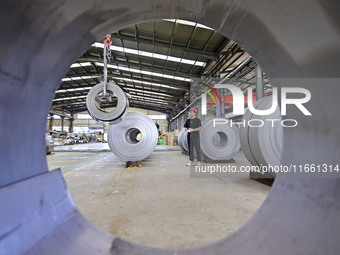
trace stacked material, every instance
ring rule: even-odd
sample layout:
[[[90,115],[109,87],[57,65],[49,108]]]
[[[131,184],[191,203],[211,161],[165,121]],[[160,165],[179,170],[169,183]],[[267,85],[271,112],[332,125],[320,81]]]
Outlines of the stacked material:
[[[242,150],[250,163],[255,166],[278,166],[280,163],[282,150],[283,136],[283,129],[281,123],[281,117],[279,107],[270,115],[256,115],[248,110],[241,121],[246,123],[245,125],[240,127],[240,137]],[[254,108],[258,110],[268,110],[272,105],[272,95],[259,100],[254,103]],[[253,122],[250,127],[249,124],[250,122]]]
[[[98,121],[114,122],[117,123],[127,114],[129,106],[128,100],[123,90],[117,85],[113,83],[107,83],[107,95],[104,95],[103,91],[104,87],[104,83],[99,83],[92,88],[89,92],[86,99],[86,103],[88,111],[92,118]],[[115,108],[111,111],[106,112],[100,108],[100,103],[108,103],[116,97],[117,99],[117,104]]]
[[[157,144],[158,138],[158,132],[156,127],[152,119],[145,115],[141,113],[134,112],[130,112],[124,117],[122,121],[114,125],[110,125],[108,136],[108,143],[111,151],[121,159],[125,161],[137,161],[142,160],[148,157],[154,150]]]
[[[208,121],[204,124],[200,133],[201,147],[202,154],[207,158],[213,160],[229,160],[233,158],[239,150],[240,148],[239,132],[238,128],[230,122],[224,118],[216,118]]]
[[[121,159],[125,161],[138,161],[146,158],[153,152],[157,144],[158,138],[158,132],[156,127],[152,120],[147,116],[141,113],[128,113],[129,104],[125,93],[119,86],[113,83],[107,83],[107,92],[104,96],[104,84],[100,83],[93,87],[89,92],[86,99],[87,108],[89,113],[94,120],[109,122],[110,126],[108,136],[108,141],[111,151]],[[112,102],[114,98],[117,98],[117,106],[112,110],[107,112],[101,109],[100,104],[105,103]]]

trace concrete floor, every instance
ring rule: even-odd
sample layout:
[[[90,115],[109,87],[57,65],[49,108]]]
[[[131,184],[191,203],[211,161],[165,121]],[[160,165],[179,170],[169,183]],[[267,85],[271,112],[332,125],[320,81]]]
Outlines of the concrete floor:
[[[159,150],[155,151],[148,159],[144,160],[142,168],[129,169],[114,155],[110,152],[102,151],[95,151],[55,152],[47,157],[49,169],[61,168],[76,205],[89,221],[104,230],[129,241],[149,246],[167,248],[182,248],[203,245],[220,239],[233,232],[245,223],[259,207],[269,192],[270,187],[246,178],[231,178],[223,180],[215,178],[190,178],[190,170],[185,165],[188,161],[188,157],[179,151],[170,150],[166,151],[165,145]],[[237,165],[249,164],[241,151],[234,157]]]

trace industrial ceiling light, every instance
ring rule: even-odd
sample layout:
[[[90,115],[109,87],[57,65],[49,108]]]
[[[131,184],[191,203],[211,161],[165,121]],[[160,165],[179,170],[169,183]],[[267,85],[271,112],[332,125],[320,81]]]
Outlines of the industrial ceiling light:
[[[130,91],[134,91],[141,92],[147,94],[153,94],[166,97],[173,97],[173,96],[163,93],[155,92],[146,90],[138,89],[130,88],[126,88]]]
[[[77,91],[89,90],[93,87],[82,87],[80,88],[73,88],[67,89],[57,90],[56,93],[72,92]]]
[[[145,97],[136,95],[131,95],[133,99],[134,97],[137,98],[141,98],[146,100],[147,101],[151,101],[149,102],[154,101],[163,102],[164,104],[168,104],[168,102],[164,100],[158,99],[153,99],[155,98],[151,99],[145,99]]]
[[[211,28],[206,26],[199,23],[194,22],[185,20],[177,19],[163,19],[163,20],[171,22],[173,22],[181,24],[190,26],[194,26],[210,30],[215,30]]]
[[[121,77],[112,77],[113,79],[118,80],[122,80],[130,82],[138,83],[143,84],[154,86],[156,86],[168,88],[178,90],[179,88],[174,87],[167,85],[151,82],[148,82],[140,80],[133,79]]]
[[[160,77],[169,79],[173,80],[172,79],[183,81],[191,82],[194,80],[186,78],[177,76],[170,75],[159,73],[147,71],[120,66],[116,65],[108,64],[107,67],[124,71],[139,73],[147,75]],[[94,63],[98,66],[104,66],[104,64],[99,62]]]
[[[75,63],[70,66],[70,68],[82,67],[91,66],[93,65],[89,62],[84,62],[82,63]]]
[[[75,76],[77,77],[73,77],[63,78],[62,81],[69,81],[78,80],[93,79],[101,77],[99,76]]]
[[[148,57],[160,59],[168,61],[177,62],[185,64],[194,65],[204,67],[206,63],[205,62],[186,59],[160,54],[144,51],[136,50],[118,46],[111,45],[110,48],[111,50],[116,51],[133,54]],[[92,46],[99,48],[104,48],[104,45],[101,43],[95,42],[97,43],[92,44]]]
[[[78,99],[82,98],[86,98],[86,96],[73,96],[75,97],[71,97],[59,98],[51,100],[53,101],[61,101],[66,100],[76,99],[80,98]]]

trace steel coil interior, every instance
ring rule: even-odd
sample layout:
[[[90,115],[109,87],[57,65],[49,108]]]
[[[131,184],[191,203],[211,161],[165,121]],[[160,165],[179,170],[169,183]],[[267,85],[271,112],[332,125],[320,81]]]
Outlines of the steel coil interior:
[[[135,112],[129,112],[123,119],[120,123],[114,125],[110,125],[108,136],[108,143],[111,150],[114,154],[118,156],[121,160],[128,161],[135,161],[142,160],[148,157],[154,150],[157,144],[158,138],[158,132],[153,120],[144,114]]]
[[[201,146],[202,154],[206,157],[212,160],[229,160],[233,158],[240,149],[239,132],[238,128],[234,125],[231,126],[230,121],[223,118],[216,118],[208,121],[204,124],[200,133]],[[214,121],[218,122],[219,124],[214,125]]]

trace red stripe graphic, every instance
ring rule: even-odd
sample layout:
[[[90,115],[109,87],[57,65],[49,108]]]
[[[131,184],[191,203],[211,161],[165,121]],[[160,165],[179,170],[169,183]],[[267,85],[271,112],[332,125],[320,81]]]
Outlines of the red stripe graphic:
[[[214,88],[207,84],[200,82],[200,83],[204,85],[214,92],[219,100],[219,101],[222,106],[222,102],[220,97],[216,90]]]

